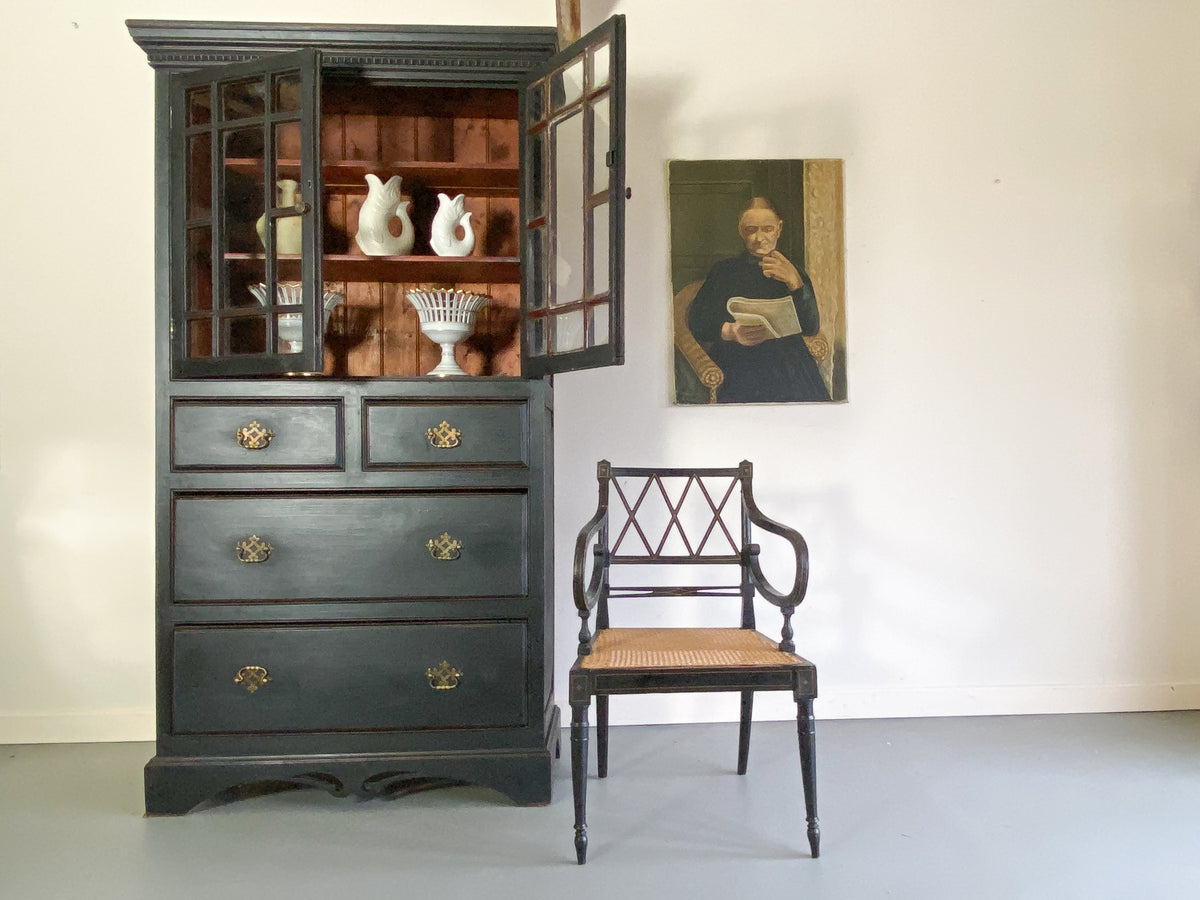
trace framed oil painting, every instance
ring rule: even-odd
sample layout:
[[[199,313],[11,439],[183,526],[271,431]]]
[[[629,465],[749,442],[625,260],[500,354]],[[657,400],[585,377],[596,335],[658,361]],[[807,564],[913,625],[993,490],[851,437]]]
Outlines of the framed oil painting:
[[[675,371],[674,402],[679,405],[834,402],[847,399],[843,213],[843,163],[838,159],[811,160],[678,160],[669,162],[670,234]]]

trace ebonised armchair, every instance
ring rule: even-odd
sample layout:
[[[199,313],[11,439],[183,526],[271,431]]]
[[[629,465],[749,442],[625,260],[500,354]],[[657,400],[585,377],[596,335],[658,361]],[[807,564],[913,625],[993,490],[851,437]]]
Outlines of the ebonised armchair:
[[[816,808],[814,724],[812,703],[816,695],[816,666],[795,653],[791,617],[805,595],[808,577],[808,547],[799,532],[766,517],[754,503],[751,463],[743,461],[737,468],[617,468],[602,460],[598,465],[599,501],[596,513],[578,535],[574,554],[573,594],[581,622],[577,660],[570,671],[571,757],[575,816],[575,845],[578,864],[585,864],[588,842],[586,815],[589,709],[595,696],[598,776],[608,776],[608,697],[615,694],[736,691],[741,693],[738,774],[746,773],[754,692],[761,690],[790,690],[797,704],[799,743],[809,845],[813,858],[819,855],[819,827]],[[740,628],[611,628],[609,622],[609,600],[669,598],[741,598]],[[789,544],[795,558],[795,574],[789,590],[779,591],[768,582],[760,565],[760,546],[751,540],[753,527],[777,536]],[[782,611],[781,639],[775,640],[755,630],[754,598],[757,593]],[[737,574],[735,583],[714,584],[702,574],[723,571]],[[637,573],[644,584],[629,584],[615,577],[617,569]]]

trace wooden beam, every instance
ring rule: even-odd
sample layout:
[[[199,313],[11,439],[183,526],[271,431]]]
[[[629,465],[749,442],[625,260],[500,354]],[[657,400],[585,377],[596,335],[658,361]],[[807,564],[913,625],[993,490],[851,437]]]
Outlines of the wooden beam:
[[[580,0],[556,0],[558,37],[560,49],[564,48],[579,39],[581,35],[581,29]]]

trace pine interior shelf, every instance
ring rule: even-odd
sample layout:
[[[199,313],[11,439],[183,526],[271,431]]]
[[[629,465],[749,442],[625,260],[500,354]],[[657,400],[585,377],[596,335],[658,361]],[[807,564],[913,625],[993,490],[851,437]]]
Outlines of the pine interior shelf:
[[[403,162],[383,162],[363,160],[344,160],[323,163],[321,168],[323,185],[328,188],[335,187],[342,193],[366,193],[365,174],[373,173],[385,180],[393,175],[400,174],[406,186],[418,183],[427,189],[467,192],[474,196],[518,196],[519,169],[510,163],[487,163],[471,164],[425,161]],[[228,169],[252,176],[263,172],[263,159],[231,158],[224,161]],[[300,175],[300,161],[293,159],[280,159],[276,167],[278,176],[298,179]]]
[[[513,257],[458,257],[412,256],[372,257],[348,254],[327,254],[322,257],[322,278],[327,281],[410,283],[422,282],[476,284],[493,283],[520,284],[520,259]],[[296,255],[280,255],[278,259],[278,273],[281,280],[300,280],[300,257]],[[226,253],[226,261],[265,262],[265,256],[260,253]]]

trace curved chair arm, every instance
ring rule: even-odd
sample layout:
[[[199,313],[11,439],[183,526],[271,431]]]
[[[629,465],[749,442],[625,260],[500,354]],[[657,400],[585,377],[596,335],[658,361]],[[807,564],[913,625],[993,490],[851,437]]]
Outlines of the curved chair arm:
[[[777,591],[764,576],[758,559],[760,548],[757,543],[750,544],[748,550],[752,581],[756,590],[774,605],[782,609],[793,609],[803,601],[806,593],[808,577],[808,550],[804,538],[796,531],[766,518],[757,519],[752,514],[751,521],[757,526],[785,538],[792,546],[796,559],[796,574],[791,588],[786,592]]]
[[[784,620],[780,650],[794,652],[793,634],[791,626],[791,617],[795,609],[803,600],[806,594],[809,572],[809,559],[806,541],[798,531],[771,519],[761,512],[754,501],[751,482],[752,464],[745,460],[740,465],[743,495],[747,516],[752,525],[784,538],[791,546],[795,556],[795,574],[791,588],[785,592],[775,589],[765,577],[759,561],[760,545],[752,543],[747,549],[747,558],[752,584],[759,593],[783,612]]]
[[[580,615],[586,619],[599,600],[604,578],[604,558],[607,554],[606,540],[598,541],[593,549],[595,561],[591,578],[585,588],[584,581],[589,546],[597,536],[602,536],[607,528],[608,510],[601,507],[582,529],[577,537],[574,554],[572,587],[575,605]]]

